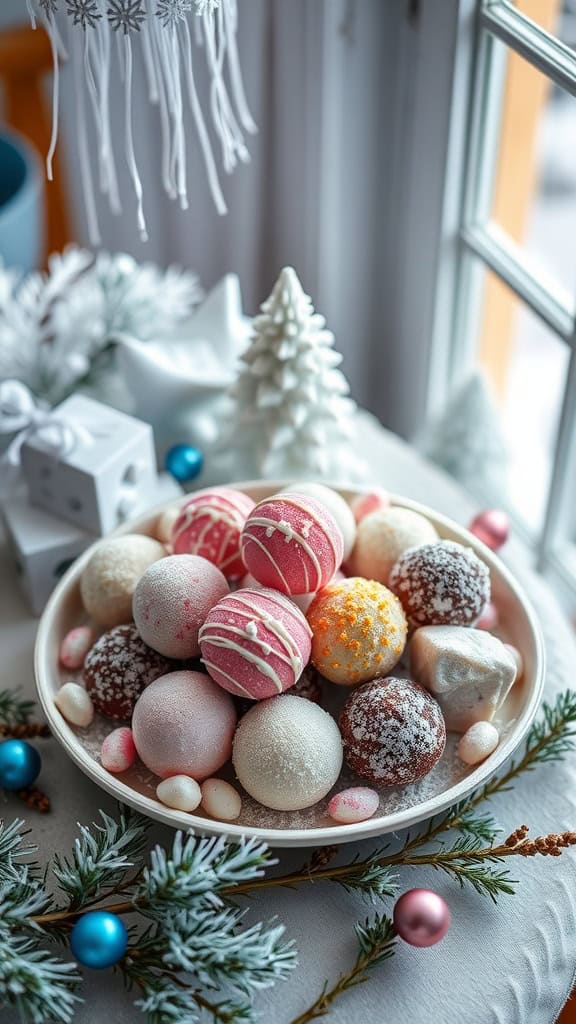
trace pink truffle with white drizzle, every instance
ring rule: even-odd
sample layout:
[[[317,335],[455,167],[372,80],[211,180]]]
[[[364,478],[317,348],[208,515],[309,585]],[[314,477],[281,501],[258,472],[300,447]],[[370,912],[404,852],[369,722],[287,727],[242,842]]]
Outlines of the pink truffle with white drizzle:
[[[199,639],[203,663],[214,681],[232,694],[257,700],[277,695],[292,687],[299,678],[309,659],[311,648],[311,631],[304,616],[291,600],[278,592],[266,589],[237,590],[224,598],[210,611],[199,633]]]
[[[232,488],[221,487],[192,496],[182,507],[172,529],[172,547],[175,554],[194,554],[205,558],[214,564],[229,578],[236,578],[244,575],[245,569],[240,552],[240,537],[246,518],[254,507],[254,501],[245,494]]]
[[[260,502],[248,516],[241,538],[242,557],[249,572],[261,583],[289,595],[314,593],[329,582],[342,563],[344,547],[342,533],[331,513],[318,501],[309,496],[292,492],[277,494]]]

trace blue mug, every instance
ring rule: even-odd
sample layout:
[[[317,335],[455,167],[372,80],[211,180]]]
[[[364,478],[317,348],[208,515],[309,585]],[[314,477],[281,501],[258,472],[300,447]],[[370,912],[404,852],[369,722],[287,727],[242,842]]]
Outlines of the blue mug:
[[[0,256],[6,267],[12,267],[26,273],[39,267],[42,261],[45,237],[43,195],[43,172],[38,154],[23,137],[13,132],[3,129],[0,133]]]

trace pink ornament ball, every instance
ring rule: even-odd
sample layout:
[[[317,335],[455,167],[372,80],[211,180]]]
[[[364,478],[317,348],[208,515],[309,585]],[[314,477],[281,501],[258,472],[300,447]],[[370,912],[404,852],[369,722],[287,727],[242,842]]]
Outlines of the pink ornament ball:
[[[488,601],[485,606],[476,624],[476,628],[488,631],[494,630],[498,625],[499,619],[499,615],[497,607],[492,601]]]
[[[254,501],[243,493],[231,488],[222,487],[198,493],[185,502],[172,529],[172,547],[175,554],[192,554],[201,556],[214,564],[229,578],[237,578],[243,575],[245,570],[240,551],[240,537],[247,517],[255,505]]]
[[[232,698],[203,673],[183,670],[160,677],[143,692],[135,707],[132,722],[132,729],[136,750],[146,767],[157,776],[165,778],[175,775],[185,775],[199,781],[214,774],[231,756],[233,737],[237,719]]]
[[[195,555],[172,555],[152,564],[143,574],[136,587],[133,598],[133,616],[140,635],[147,645],[167,657],[182,659],[197,657],[199,653],[198,633],[210,610],[229,590],[228,584],[222,572],[206,559]]]
[[[202,660],[212,678],[224,689],[237,696],[258,700],[277,695],[294,686],[308,662],[311,649],[311,631],[304,615],[288,597],[269,589],[237,590],[223,598],[209,613],[199,635]]]
[[[341,824],[350,824],[367,820],[374,815],[379,805],[379,793],[370,788],[358,786],[349,788],[333,796],[328,805],[328,813],[332,819]]]
[[[132,731],[129,727],[120,727],[106,736],[101,746],[101,763],[106,770],[112,773],[121,773],[128,770],[133,764],[136,758],[136,751]]]
[[[97,635],[92,627],[85,625],[74,628],[67,633],[62,641],[59,652],[59,662],[65,668],[71,670],[76,670],[82,667],[86,656],[88,652],[95,642]]]
[[[327,508],[314,498],[294,492],[272,496],[260,502],[248,517],[241,538],[242,557],[249,572],[261,583],[289,595],[313,593],[317,591],[331,580],[343,559],[343,535],[334,518]]]
[[[446,934],[450,926],[451,918],[450,910],[444,899],[433,891],[421,888],[406,891],[396,902],[393,915],[394,926],[398,935],[406,942],[411,945],[422,948],[434,945],[441,941]]]
[[[490,509],[481,512],[475,517],[469,527],[470,532],[474,535],[493,551],[499,550],[507,541],[510,533],[510,526],[507,514],[502,509]]]
[[[365,494],[358,495],[351,501],[351,508],[354,516],[357,523],[360,523],[365,517],[373,512],[383,510],[389,507],[391,503],[390,495],[384,489],[376,489]]]

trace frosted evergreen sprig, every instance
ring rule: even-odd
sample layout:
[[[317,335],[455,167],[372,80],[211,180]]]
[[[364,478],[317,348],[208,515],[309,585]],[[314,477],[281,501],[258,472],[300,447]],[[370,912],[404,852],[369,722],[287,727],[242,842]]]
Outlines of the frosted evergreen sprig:
[[[29,724],[35,705],[33,701],[22,698],[16,690],[5,689],[0,691],[0,725],[10,727],[21,725]]]
[[[12,1006],[18,1009],[22,1018],[35,1024],[46,1024],[47,1020],[63,1024],[68,1024],[73,1018],[76,1007],[81,1000],[76,993],[82,979],[75,963],[63,961],[53,956],[46,950],[38,946],[35,939],[21,935],[4,933],[1,940],[0,961],[0,1005]]]
[[[90,827],[79,824],[80,836],[76,839],[72,855],[68,858],[55,854],[53,872],[61,889],[67,896],[69,910],[76,910],[118,888],[121,882],[125,880],[128,870],[134,867],[146,845],[146,836],[150,822],[141,815],[126,811],[122,811],[117,821],[101,811],[102,825],[95,823]]]

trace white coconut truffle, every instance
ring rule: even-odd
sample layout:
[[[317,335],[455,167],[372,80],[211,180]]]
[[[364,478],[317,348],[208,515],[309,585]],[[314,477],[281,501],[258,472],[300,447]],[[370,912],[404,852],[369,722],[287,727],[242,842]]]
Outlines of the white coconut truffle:
[[[338,778],[342,764],[343,753],[340,732],[332,717],[317,705],[303,698],[287,694],[261,701],[241,719],[234,738],[232,760],[238,779],[248,793],[266,807],[286,811],[302,809],[313,805],[327,794]]]
[[[296,492],[314,498],[325,506],[333,516],[342,533],[344,544],[344,560],[348,559],[354,545],[356,537],[356,522],[351,508],[342,496],[334,490],[320,483],[309,481],[301,481],[284,488],[284,492]]]
[[[477,722],[490,721],[506,697],[516,677],[516,663],[512,654],[500,640],[486,631],[459,626],[441,625],[423,627],[415,631],[410,644],[410,676],[434,695],[442,710],[448,730],[464,732]]]
[[[491,722],[480,721],[472,725],[461,738],[458,745],[458,757],[468,765],[475,765],[485,760],[497,747],[499,743],[499,732]]]
[[[233,786],[224,780],[217,778],[211,778],[204,781],[201,786],[202,800],[202,808],[213,818],[223,821],[231,821],[237,819],[241,813],[242,801],[239,793]]]
[[[126,534],[101,541],[97,546],[82,574],[80,585],[81,597],[87,612],[102,626],[110,627],[130,622],[132,618],[132,598],[137,582],[148,567],[165,555],[164,547],[155,539],[139,534]]]
[[[377,510],[364,517],[358,525],[355,544],[349,562],[350,574],[372,579],[387,585],[391,569],[402,553],[409,548],[436,541],[438,537],[437,531],[430,521],[415,511],[401,507],[393,506]]]
[[[156,787],[156,795],[159,801],[171,808],[190,813],[197,808],[201,800],[201,792],[200,787],[194,779],[183,775],[175,775],[164,780]]]
[[[169,505],[159,514],[154,527],[154,531],[155,535],[160,542],[167,545],[171,544],[172,532],[173,527],[181,511],[182,503],[174,503]]]
[[[64,717],[69,723],[79,727],[86,727],[90,725],[94,716],[94,707],[88,692],[80,685],[73,682],[66,682],[57,692],[54,698],[54,703]]]

